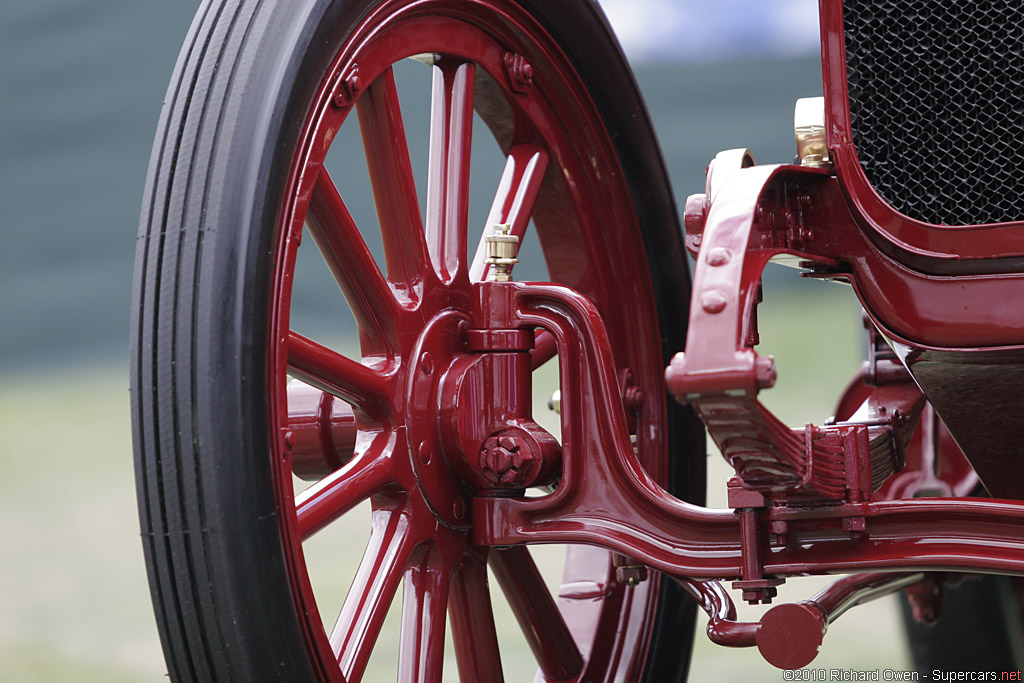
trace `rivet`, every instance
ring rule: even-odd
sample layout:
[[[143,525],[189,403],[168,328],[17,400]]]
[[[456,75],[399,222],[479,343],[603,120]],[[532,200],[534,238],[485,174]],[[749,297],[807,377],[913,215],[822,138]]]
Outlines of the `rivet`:
[[[464,519],[466,512],[466,505],[464,499],[460,496],[458,496],[454,499],[452,512],[455,519],[460,520]]]
[[[429,463],[431,458],[431,449],[429,444],[425,441],[419,443],[417,452],[420,462],[425,465]]]
[[[704,311],[710,314],[716,314],[722,311],[726,308],[728,301],[724,294],[716,290],[712,290],[702,295],[700,302]]]
[[[732,255],[731,251],[729,249],[722,247],[718,247],[711,249],[707,256],[706,261],[710,266],[715,267],[722,266],[730,262]]]
[[[422,372],[427,375],[433,374],[433,360],[431,354],[425,350],[420,357],[420,364]]]

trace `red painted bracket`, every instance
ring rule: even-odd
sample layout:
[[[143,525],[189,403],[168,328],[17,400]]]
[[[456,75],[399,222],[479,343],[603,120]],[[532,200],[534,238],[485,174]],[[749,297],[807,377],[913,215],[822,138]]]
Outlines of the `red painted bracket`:
[[[493,302],[513,309],[501,325],[507,328],[544,328],[553,335],[558,350],[562,390],[562,477],[555,491],[545,497],[524,499],[477,497],[473,499],[473,538],[480,545],[512,546],[522,543],[582,543],[608,548],[675,576],[732,580],[743,578],[739,519],[733,510],[712,510],[680,501],[656,484],[643,469],[631,445],[608,338],[599,310],[583,295],[555,284],[515,283],[481,283],[481,287],[498,287]],[[772,534],[763,533],[762,563],[764,575],[778,577],[823,573],[867,571],[884,572],[932,570],[998,572],[1024,575],[1024,502],[949,498],[766,508],[760,521]],[[843,520],[859,520],[855,530]]]
[[[924,399],[909,380],[903,392],[888,390],[887,416],[869,415],[866,423],[789,429],[756,399],[759,390],[774,385],[775,369],[771,357],[758,357],[753,348],[757,340],[755,307],[760,300],[760,277],[770,259],[785,254],[805,260],[819,270],[839,268],[835,260],[815,254],[811,246],[818,236],[803,216],[812,199],[791,182],[795,178],[822,178],[827,171],[795,166],[752,167],[749,156],[736,149],[719,155],[709,168],[708,194],[691,198],[687,204],[688,246],[698,253],[686,351],[675,356],[666,371],[666,384],[678,400],[694,406],[726,460],[734,467],[744,487],[792,500],[794,496],[856,502],[866,500],[881,481],[872,482],[872,472],[891,474],[902,467],[902,445],[910,436]]]

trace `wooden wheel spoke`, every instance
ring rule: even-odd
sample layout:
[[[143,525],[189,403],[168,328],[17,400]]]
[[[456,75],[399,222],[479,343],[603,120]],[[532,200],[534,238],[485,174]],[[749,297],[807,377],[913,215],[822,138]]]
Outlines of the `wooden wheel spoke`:
[[[465,265],[469,195],[469,178],[473,115],[473,95],[475,80],[475,64],[456,62],[443,58],[433,68],[433,85],[425,231],[427,242],[435,268],[440,278],[447,283],[455,278]]]
[[[329,174],[325,168],[321,168],[312,195],[307,220],[309,230],[332,274],[351,306],[362,336],[365,340],[383,342],[387,351],[397,343],[396,320],[400,311],[397,299],[381,273],[370,251]]]
[[[369,87],[357,101],[356,108],[384,247],[388,278],[397,286],[406,288],[403,294],[412,301],[417,301],[419,297],[416,286],[421,280],[429,259],[401,110],[392,69],[388,68]]]
[[[507,157],[506,165],[480,238],[470,271],[470,279],[474,281],[485,279],[487,275],[487,268],[484,263],[486,252],[485,236],[491,233],[495,224],[508,224],[512,226],[511,233],[522,238],[526,231],[548,165],[549,155],[543,148],[532,144],[520,144],[511,148]]]
[[[490,565],[516,617],[545,677],[550,680],[561,680],[572,677],[580,671],[583,665],[582,658],[571,634],[527,548],[518,546],[502,550],[492,550],[489,556]]]
[[[423,553],[419,561],[408,568],[405,576],[398,680],[419,683],[440,683],[443,667],[445,615],[448,599],[449,577],[441,561],[441,553],[435,546]]]
[[[393,482],[395,478],[392,459],[396,438],[393,432],[378,434],[365,449],[357,451],[351,461],[304,491],[296,497],[296,508],[300,538],[305,540],[344,514],[382,488]]]
[[[379,509],[373,513],[370,539],[331,636],[330,641],[345,680],[351,683],[357,683],[361,678],[386,616],[389,607],[402,579],[403,573],[415,547],[409,515],[401,510]]]
[[[289,373],[306,383],[341,398],[369,415],[381,415],[390,409],[390,390],[388,378],[375,370],[329,349],[291,330],[287,341]]]
[[[504,680],[488,585],[487,569],[483,559],[470,555],[465,558],[452,580],[449,608],[453,639],[459,670],[460,680],[484,683],[500,683]]]

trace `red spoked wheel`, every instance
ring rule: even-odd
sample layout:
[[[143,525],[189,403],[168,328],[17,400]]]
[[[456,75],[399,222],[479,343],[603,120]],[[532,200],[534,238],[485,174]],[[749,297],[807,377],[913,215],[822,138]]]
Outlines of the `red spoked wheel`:
[[[663,576],[628,586],[610,553],[596,548],[569,548],[557,598],[551,595],[527,547],[489,548],[473,544],[472,498],[487,481],[479,453],[461,450],[460,425],[471,423],[448,379],[467,356],[467,331],[480,327],[476,282],[486,275],[468,214],[473,111],[485,123],[506,160],[487,224],[508,223],[517,236],[535,229],[551,279],[589,296],[605,317],[616,365],[636,398],[636,452],[651,474],[681,497],[700,502],[703,489],[702,436],[692,417],[666,398],[663,373],[667,357],[683,348],[688,282],[671,195],[639,94],[596,4],[506,0],[265,1],[210,1],[200,9],[172,80],[150,169],[136,267],[132,384],[140,511],[153,596],[170,672],[175,680],[361,681],[392,603],[401,600],[398,680],[440,681],[447,635],[461,680],[503,680],[488,581],[489,567],[537,660],[541,680],[678,680],[686,676],[694,606]],[[325,264],[359,327],[359,352],[347,356],[293,330],[292,283],[301,276],[300,242],[305,231]],[[362,556],[340,605],[310,577],[309,544],[363,511],[369,516],[369,541],[347,553]],[[417,187],[393,66],[408,57],[424,63],[421,76],[432,84],[426,189]],[[357,125],[376,209],[376,224],[358,223],[324,163],[333,141]],[[555,353],[542,334],[531,360],[539,367]],[[517,394],[529,388],[514,383],[482,392]],[[379,266],[371,248],[378,226],[383,257]],[[309,488],[295,484],[295,474],[316,480]]]

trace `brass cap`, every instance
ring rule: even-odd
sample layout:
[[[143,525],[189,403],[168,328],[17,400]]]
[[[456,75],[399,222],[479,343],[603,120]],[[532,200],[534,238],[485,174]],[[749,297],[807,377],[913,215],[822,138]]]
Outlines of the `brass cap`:
[[[507,282],[512,280],[511,273],[512,267],[518,263],[517,255],[519,243],[519,238],[511,233],[511,224],[495,224],[494,233],[485,236],[487,256],[484,263],[492,266],[489,277],[490,281]]]
[[[824,102],[824,97],[814,97],[812,98],[801,98],[796,101],[794,117],[794,130],[798,157],[802,166],[827,167],[831,166],[826,140]]]

